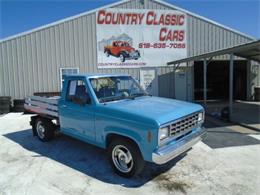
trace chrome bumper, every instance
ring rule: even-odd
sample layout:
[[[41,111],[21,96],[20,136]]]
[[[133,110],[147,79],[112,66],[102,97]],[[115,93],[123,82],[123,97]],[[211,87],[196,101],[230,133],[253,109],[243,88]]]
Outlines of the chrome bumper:
[[[171,160],[184,152],[188,150],[194,145],[201,140],[202,140],[202,138],[205,134],[206,133],[206,129],[202,127],[200,129],[194,132],[193,132],[189,135],[188,135],[179,141],[173,144],[171,144],[171,143],[160,148],[156,151],[152,153],[152,161],[157,164],[163,164]]]

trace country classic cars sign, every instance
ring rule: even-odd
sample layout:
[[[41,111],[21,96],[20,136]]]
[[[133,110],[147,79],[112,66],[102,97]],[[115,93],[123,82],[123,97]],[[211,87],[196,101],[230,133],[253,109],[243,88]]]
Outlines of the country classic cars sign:
[[[105,10],[101,10],[96,13],[97,47],[98,68],[129,68],[146,67],[165,66],[168,61],[176,60],[187,56],[187,26],[187,17],[183,12],[172,10],[149,10],[117,9],[107,9]]]

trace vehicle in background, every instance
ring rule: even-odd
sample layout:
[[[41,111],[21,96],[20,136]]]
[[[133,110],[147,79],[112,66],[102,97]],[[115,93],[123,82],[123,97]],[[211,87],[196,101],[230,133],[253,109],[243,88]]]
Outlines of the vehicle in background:
[[[126,58],[128,60],[133,59],[138,60],[140,57],[140,52],[132,47],[131,47],[129,43],[125,41],[113,41],[112,45],[108,45],[104,47],[104,52],[107,57],[111,56],[110,55],[120,58],[121,63],[122,62],[125,62]]]

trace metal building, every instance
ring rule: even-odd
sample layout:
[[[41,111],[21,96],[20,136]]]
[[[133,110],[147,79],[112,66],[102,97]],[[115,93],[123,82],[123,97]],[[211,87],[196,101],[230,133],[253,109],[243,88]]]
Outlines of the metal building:
[[[244,43],[249,42],[255,39],[242,33],[190,12],[165,2],[158,0],[123,0],[95,10],[90,11],[26,32],[4,39],[0,41],[0,96],[10,96],[15,99],[21,99],[36,92],[53,92],[60,91],[63,72],[67,72],[106,73],[127,73],[140,80],[140,68],[115,68],[97,69],[97,42],[96,13],[98,10],[110,8],[157,10],[179,10],[187,15],[187,57],[192,56]],[[193,62],[182,65],[176,70],[172,67],[156,67],[158,78],[158,95],[160,96],[188,100],[193,100],[195,97],[196,88],[194,83],[196,70],[194,68],[196,64],[199,68],[201,62]],[[252,64],[241,59],[245,64],[246,70],[246,99],[250,98],[252,94],[252,83],[259,85],[259,70],[255,71]],[[226,56],[222,56],[215,59],[215,62],[221,62],[225,63]]]

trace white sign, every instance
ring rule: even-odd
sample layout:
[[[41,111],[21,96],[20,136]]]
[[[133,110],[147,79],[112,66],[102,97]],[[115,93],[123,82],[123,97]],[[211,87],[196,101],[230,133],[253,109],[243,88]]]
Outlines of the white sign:
[[[187,57],[187,32],[186,28],[187,24],[187,16],[182,12],[174,10],[159,10],[109,9],[101,10],[96,13],[97,45],[97,56],[98,68],[128,68],[145,67],[166,66],[167,62]]]
[[[157,72],[153,69],[141,69],[140,72],[140,84],[149,94],[153,95],[158,96],[158,81],[156,73]]]

